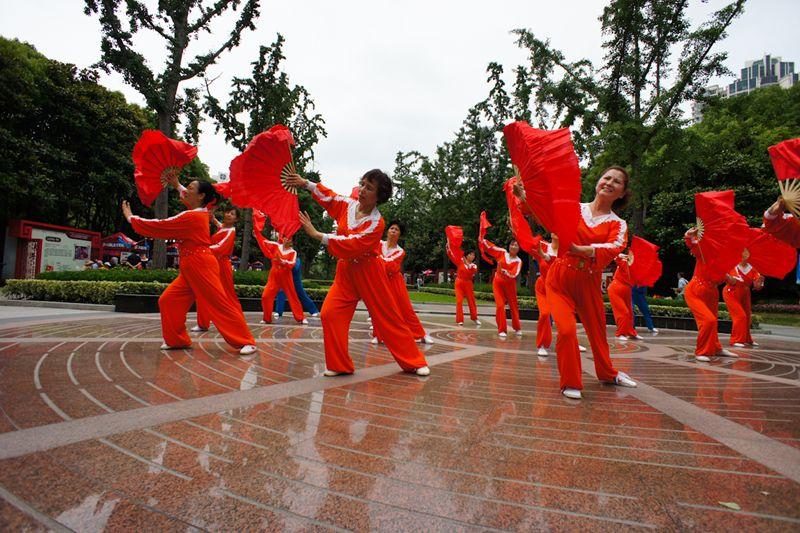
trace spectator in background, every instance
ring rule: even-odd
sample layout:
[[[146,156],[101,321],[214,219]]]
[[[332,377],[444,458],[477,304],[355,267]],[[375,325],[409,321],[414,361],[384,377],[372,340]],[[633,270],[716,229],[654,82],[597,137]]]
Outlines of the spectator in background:
[[[674,289],[678,297],[683,298],[684,296],[685,289],[689,282],[684,276],[682,272],[677,273],[678,279],[678,287]]]

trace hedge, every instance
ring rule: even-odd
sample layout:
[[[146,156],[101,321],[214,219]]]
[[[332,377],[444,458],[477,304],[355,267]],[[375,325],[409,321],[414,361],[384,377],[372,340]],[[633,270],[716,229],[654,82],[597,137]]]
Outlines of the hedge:
[[[126,282],[154,282],[169,283],[177,277],[178,271],[174,269],[160,270],[156,269],[136,270],[118,267],[105,270],[87,270],[73,271],[43,272],[38,275],[36,279],[45,280],[76,281],[103,281]],[[266,283],[269,271],[234,271],[234,283],[240,285],[259,285],[263,287]],[[312,287],[329,286],[332,282],[328,280],[308,279],[304,281],[304,287]]]

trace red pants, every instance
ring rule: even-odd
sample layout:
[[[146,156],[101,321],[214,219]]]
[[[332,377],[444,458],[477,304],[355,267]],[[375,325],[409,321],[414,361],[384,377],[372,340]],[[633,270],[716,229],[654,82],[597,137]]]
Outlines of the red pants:
[[[463,323],[464,319],[463,308],[463,300],[466,298],[469,309],[471,320],[475,321],[478,319],[476,303],[474,293],[474,285],[472,281],[462,280],[457,278],[455,282],[456,312],[456,323]]]
[[[540,276],[535,283],[535,293],[539,315],[537,323],[537,337],[536,344],[537,348],[549,348],[552,342],[552,337],[551,314],[549,305],[547,299],[545,279]]]
[[[412,306],[410,298],[403,276],[399,274],[388,276],[388,285],[398,309],[410,331],[415,339],[421,339],[427,335],[417,315]],[[373,334],[382,342],[383,338],[382,334],[378,325],[373,323]]]
[[[608,288],[608,295],[617,328],[615,336],[623,336],[636,337],[637,333],[633,326],[632,291],[631,286],[617,281],[612,281]]]
[[[581,361],[578,347],[575,312],[579,317],[589,339],[598,380],[612,382],[618,373],[613,367],[606,335],[605,310],[600,289],[601,281],[599,272],[595,273],[585,270],[580,270],[571,265],[575,264],[580,265],[585,261],[569,256],[555,260],[549,271],[546,282],[547,299],[557,330],[556,350],[561,389],[567,388],[582,389]]]
[[[247,326],[241,307],[233,302],[221,285],[218,261],[210,252],[198,252],[180,256],[180,274],[167,288],[158,300],[162,322],[162,332],[165,342],[170,346],[191,346],[191,340],[186,329],[186,314],[196,300],[199,307],[205,310],[227,343],[237,348],[247,345],[254,345],[255,341]]]
[[[348,352],[348,331],[358,301],[363,300],[371,317],[374,328],[381,332],[385,345],[403,370],[410,371],[428,365],[394,300],[386,273],[380,259],[367,256],[355,261],[339,260],[334,281],[326,297],[321,311],[326,367],[331,371],[350,373],[354,372],[354,366]]]
[[[505,309],[507,303],[510,309],[512,321],[512,328],[516,330],[521,330],[518,307],[516,289],[516,278],[511,278],[499,273],[494,276],[493,285],[493,291],[496,307],[496,319],[498,331],[503,333],[507,331],[507,326]]]
[[[749,286],[738,283],[735,285],[726,285],[723,289],[722,294],[733,324],[730,339],[730,344],[738,343],[747,344],[752,344],[753,342],[750,331],[751,315],[751,292]]]
[[[220,273],[220,283],[226,294],[234,303],[237,306],[241,309],[241,306],[235,291],[232,266],[228,257],[219,257],[218,262]],[[204,329],[209,329],[211,320],[208,314],[200,302],[197,302],[197,324]]]
[[[271,324],[275,298],[281,289],[286,296],[293,314],[294,319],[298,322],[302,322],[304,319],[303,309],[296,292],[290,268],[277,267],[273,264],[269,274],[267,283],[262,294],[262,299],[263,321]]]
[[[723,349],[718,338],[718,303],[719,297],[716,283],[705,281],[698,281],[694,277],[685,288],[684,296],[687,304],[695,319],[698,329],[698,335],[695,355],[714,356]]]

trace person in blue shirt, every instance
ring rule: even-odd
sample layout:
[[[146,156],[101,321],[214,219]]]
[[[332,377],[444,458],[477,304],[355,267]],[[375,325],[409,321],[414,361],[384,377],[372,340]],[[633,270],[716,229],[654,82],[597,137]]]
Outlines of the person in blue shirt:
[[[659,331],[654,326],[652,318],[646,298],[647,292],[647,287],[634,285],[632,288],[632,300],[633,306],[638,307],[639,311],[643,314],[646,326],[653,336],[658,335]]]
[[[303,286],[301,277],[302,267],[300,258],[298,253],[295,265],[292,270],[293,281],[295,290],[304,310],[309,313],[313,317],[319,316],[319,311],[314,303],[305,291]],[[275,310],[276,316],[282,316],[283,314],[287,298],[282,290],[276,295]]]

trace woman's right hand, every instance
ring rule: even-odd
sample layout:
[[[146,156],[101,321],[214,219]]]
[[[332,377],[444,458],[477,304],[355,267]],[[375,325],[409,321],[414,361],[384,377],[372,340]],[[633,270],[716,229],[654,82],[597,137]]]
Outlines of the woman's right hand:
[[[123,200],[121,206],[123,214],[126,220],[129,222],[132,216],[132,211],[130,207],[130,205],[128,201]]]
[[[685,236],[693,238],[697,238],[697,233],[698,235],[699,228],[695,227],[688,229],[685,235]]]
[[[526,195],[524,187],[520,176],[516,176],[516,179],[512,187],[512,191],[514,195],[521,200],[525,202]]]
[[[288,175],[285,182],[285,185],[295,187],[301,189],[305,189],[308,181],[300,176],[299,174],[294,173]]]
[[[772,216],[781,216],[785,213],[786,209],[785,201],[784,201],[783,197],[778,197],[777,201],[768,209],[768,213]]]
[[[176,167],[170,167],[163,171],[161,178],[163,182],[177,190],[179,187],[179,174],[180,170]]]

